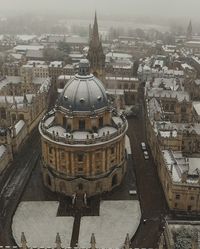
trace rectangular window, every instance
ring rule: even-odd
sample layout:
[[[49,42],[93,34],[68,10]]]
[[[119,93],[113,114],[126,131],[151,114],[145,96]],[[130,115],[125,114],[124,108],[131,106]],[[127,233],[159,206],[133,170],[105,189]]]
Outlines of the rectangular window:
[[[99,120],[99,126],[100,128],[103,127],[103,117],[100,117]]]
[[[176,209],[178,206],[178,204],[176,202],[174,206]]]
[[[60,155],[61,160],[64,160],[65,158],[65,153],[66,152],[62,151],[61,150]]]
[[[52,154],[53,152],[53,148],[51,147],[49,147],[49,153]]]
[[[77,155],[78,162],[83,162],[84,158],[84,154],[82,153],[81,153]]]
[[[111,154],[114,154],[115,148],[113,147],[115,146],[111,147]]]
[[[190,196],[192,197],[189,199],[194,200],[194,196]]]
[[[85,120],[79,120],[79,130],[85,130]]]
[[[180,195],[178,194],[177,193],[175,198],[178,200],[180,199]]]

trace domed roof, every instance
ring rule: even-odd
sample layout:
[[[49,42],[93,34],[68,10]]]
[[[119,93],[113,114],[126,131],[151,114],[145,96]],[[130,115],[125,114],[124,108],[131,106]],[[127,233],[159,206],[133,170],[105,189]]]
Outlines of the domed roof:
[[[107,106],[108,105],[108,101],[105,89],[100,80],[95,77],[91,74],[89,74],[89,64],[88,60],[85,59],[80,61],[79,68],[79,73],[74,76],[65,86],[58,101],[58,105],[70,110],[75,111],[91,111],[100,109]]]

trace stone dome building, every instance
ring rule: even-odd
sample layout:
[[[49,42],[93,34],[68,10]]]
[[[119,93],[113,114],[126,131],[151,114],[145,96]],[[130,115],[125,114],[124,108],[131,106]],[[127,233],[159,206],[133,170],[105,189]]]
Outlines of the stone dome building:
[[[74,193],[85,193],[90,196],[111,190],[120,184],[126,171],[125,133],[128,127],[126,119],[113,108],[108,99],[103,84],[89,72],[89,61],[85,59],[80,62],[79,71],[65,86],[57,101],[55,108],[45,115],[41,121],[39,127],[42,143],[42,168],[44,184],[53,191],[62,193],[70,196]]]

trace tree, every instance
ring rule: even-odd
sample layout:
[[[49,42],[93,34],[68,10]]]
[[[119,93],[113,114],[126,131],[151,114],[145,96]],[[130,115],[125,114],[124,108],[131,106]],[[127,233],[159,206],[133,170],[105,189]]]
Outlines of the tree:
[[[65,42],[61,41],[58,43],[58,50],[66,54],[69,54],[71,49],[70,48],[69,44]]]
[[[51,48],[48,48],[44,49],[44,55],[45,61],[53,61],[57,60],[59,61],[63,61],[65,57],[65,54],[57,49]]]
[[[194,241],[198,240],[197,239],[197,229],[192,229],[181,226],[182,227],[178,228],[175,232],[174,230],[175,247],[175,249],[192,249],[193,240]]]

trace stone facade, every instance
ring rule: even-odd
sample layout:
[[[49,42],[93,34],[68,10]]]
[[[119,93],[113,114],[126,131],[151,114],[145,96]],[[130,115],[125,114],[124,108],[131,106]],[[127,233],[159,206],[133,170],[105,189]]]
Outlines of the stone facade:
[[[53,191],[60,192],[70,196],[74,193],[85,193],[89,196],[108,191],[120,184],[126,171],[125,135],[127,128],[127,123],[126,119],[110,106],[102,84],[94,76],[87,73],[83,75],[80,67],[80,72],[67,83],[54,109],[43,118],[40,124],[40,131],[42,139],[42,167],[44,184]],[[85,88],[81,88],[80,96],[79,94],[80,88],[79,80],[85,84]],[[70,94],[72,88],[74,93],[71,96]],[[102,90],[97,90],[97,87]]]
[[[200,152],[200,128],[199,124],[174,123],[163,121],[152,121],[148,115],[146,122],[148,143],[151,149],[152,155],[157,166],[158,173],[169,208],[176,212],[183,212],[200,213],[199,184],[200,180],[198,167],[189,162],[193,160],[199,161],[197,158]]]

